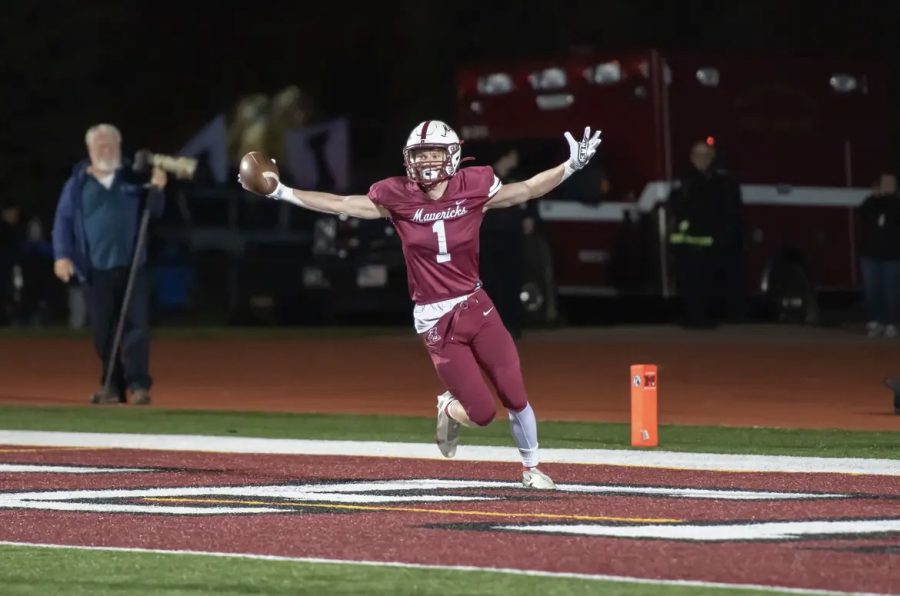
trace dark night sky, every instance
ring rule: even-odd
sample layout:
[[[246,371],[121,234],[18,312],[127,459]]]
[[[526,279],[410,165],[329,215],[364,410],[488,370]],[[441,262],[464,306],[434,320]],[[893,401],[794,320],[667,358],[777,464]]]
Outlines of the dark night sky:
[[[429,2],[401,1],[352,5],[346,2],[252,3],[133,2],[104,0],[88,2],[5,2],[0,27],[0,71],[5,85],[0,103],[2,162],[0,169],[0,196],[10,196],[40,212],[53,204],[73,161],[84,155],[83,132],[88,125],[102,120],[116,122],[125,133],[126,149],[147,146],[159,151],[175,151],[200,126],[246,92],[273,92],[292,82],[311,91],[327,115],[348,114],[363,130],[378,131],[378,139],[357,160],[393,165],[383,154],[401,144],[410,125],[429,116],[453,120],[453,69],[457,63],[484,58],[558,53],[585,46],[604,49],[652,46],[734,52],[774,52],[881,60],[890,69],[892,105],[900,98],[900,59],[896,50],[900,25],[900,1],[664,1],[636,0]],[[894,107],[893,138],[898,140],[898,110]]]

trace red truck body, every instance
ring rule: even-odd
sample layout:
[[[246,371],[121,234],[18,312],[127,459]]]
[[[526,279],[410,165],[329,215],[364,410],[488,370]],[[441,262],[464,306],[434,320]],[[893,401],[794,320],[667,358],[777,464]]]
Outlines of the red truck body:
[[[551,58],[483,63],[462,68],[457,75],[459,132],[470,143],[545,143],[544,168],[565,158],[564,130],[579,136],[586,125],[602,129],[603,188],[597,187],[597,200],[575,200],[557,193],[541,200],[540,210],[553,254],[556,281],[560,295],[614,295],[636,293],[668,296],[677,293],[671,270],[666,202],[672,181],[687,164],[691,145],[703,139],[715,144],[724,163],[741,184],[746,232],[746,283],[751,293],[770,292],[774,272],[790,262],[816,291],[857,289],[859,283],[854,209],[871,190],[872,184],[889,157],[886,93],[883,74],[876,64],[821,59],[730,57],[649,49],[645,50]]]

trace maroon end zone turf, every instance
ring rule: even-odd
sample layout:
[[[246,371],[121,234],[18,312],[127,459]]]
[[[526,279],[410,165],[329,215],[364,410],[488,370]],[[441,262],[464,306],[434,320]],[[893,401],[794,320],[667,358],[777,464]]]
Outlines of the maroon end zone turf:
[[[516,488],[517,466],[497,463],[174,452],[13,448],[0,451],[0,463],[143,468],[147,471],[90,473],[0,472],[0,541],[246,553],[302,557],[528,569],[637,577],[877,592],[896,590],[900,534],[875,531],[866,519],[882,525],[900,523],[900,484],[894,477],[809,474],[707,472],[604,466],[547,465],[548,472],[574,492],[534,492]],[[660,526],[697,526],[697,537],[726,524],[738,539],[703,540],[612,537],[543,533],[547,525],[640,528]],[[803,524],[818,520],[848,520],[860,530],[826,535],[808,532]],[[777,520],[799,536],[762,539],[752,535]],[[665,489],[705,489],[704,499]],[[460,485],[452,482],[499,481],[510,485]],[[761,490],[784,494],[754,500]]]

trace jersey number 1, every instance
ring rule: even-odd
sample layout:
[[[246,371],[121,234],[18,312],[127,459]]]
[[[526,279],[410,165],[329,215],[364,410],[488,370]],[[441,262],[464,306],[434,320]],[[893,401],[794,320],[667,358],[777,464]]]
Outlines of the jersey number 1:
[[[436,256],[437,263],[445,263],[451,260],[451,256],[448,252],[444,220],[439,220],[433,224],[432,229],[437,235],[438,239],[438,253]]]

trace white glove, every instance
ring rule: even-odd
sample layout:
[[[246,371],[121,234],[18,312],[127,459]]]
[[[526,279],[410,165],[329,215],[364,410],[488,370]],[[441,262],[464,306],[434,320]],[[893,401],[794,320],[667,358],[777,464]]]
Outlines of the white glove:
[[[585,166],[595,154],[597,149],[601,142],[600,136],[601,131],[596,131],[592,137],[589,126],[584,129],[584,136],[582,140],[577,142],[569,132],[565,132],[564,136],[569,145],[570,153],[569,159],[565,164],[564,180]]]

